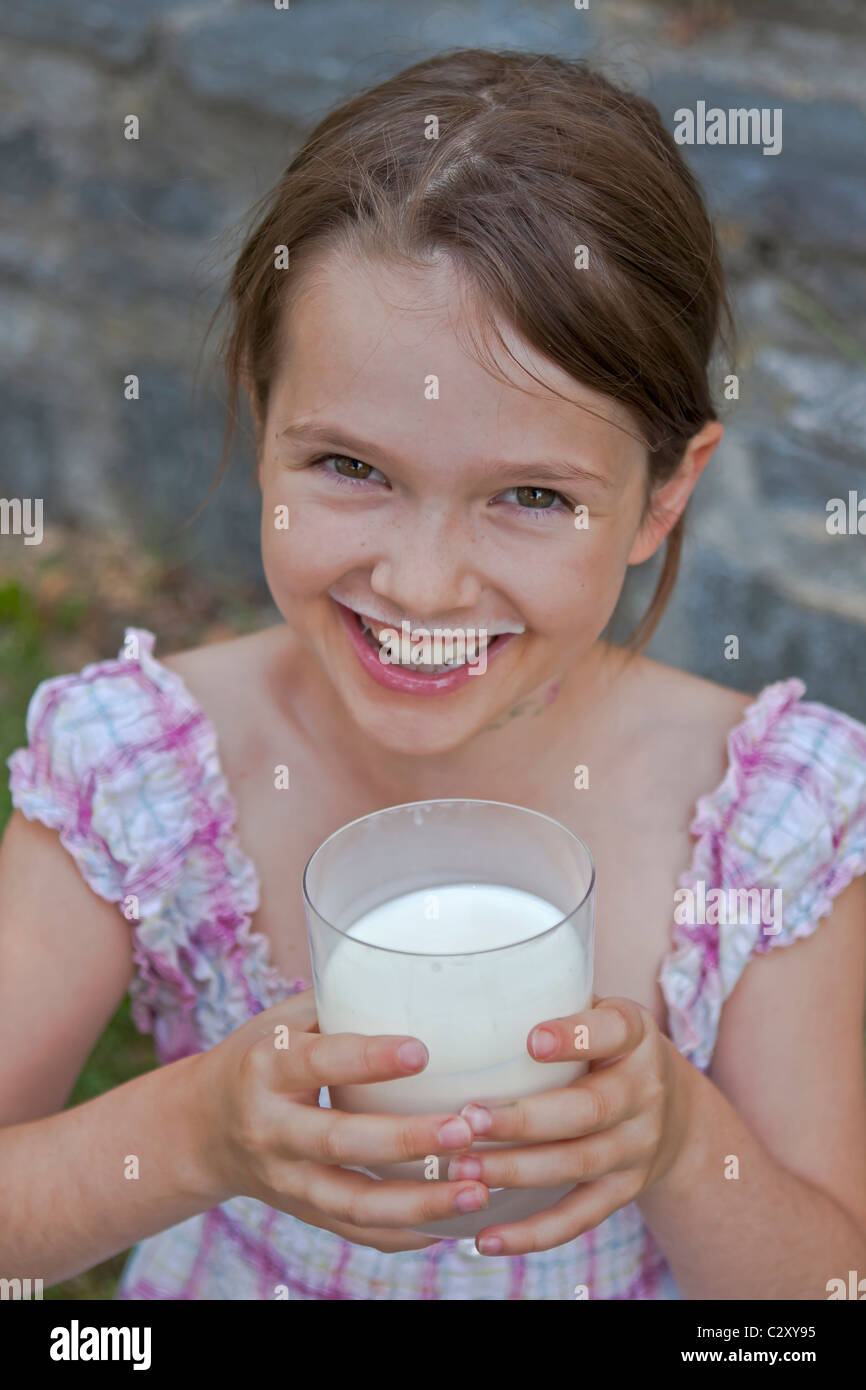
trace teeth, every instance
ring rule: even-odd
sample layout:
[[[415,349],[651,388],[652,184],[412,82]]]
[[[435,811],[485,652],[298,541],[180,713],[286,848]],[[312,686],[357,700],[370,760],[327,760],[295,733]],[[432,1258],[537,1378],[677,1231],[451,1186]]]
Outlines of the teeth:
[[[457,659],[439,664],[412,662],[394,662],[395,665],[424,674],[437,675],[456,669],[484,653],[493,638],[482,638],[478,635],[473,642],[466,644],[466,650],[462,659]],[[373,644],[381,649],[384,644],[382,639],[376,633],[371,623],[359,612],[358,617],[363,635]]]

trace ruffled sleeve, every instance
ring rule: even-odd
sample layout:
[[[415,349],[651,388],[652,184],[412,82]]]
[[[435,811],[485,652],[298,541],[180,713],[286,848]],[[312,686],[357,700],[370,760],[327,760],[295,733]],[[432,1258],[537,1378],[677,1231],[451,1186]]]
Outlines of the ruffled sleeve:
[[[104,794],[118,752],[111,722],[105,716],[106,683],[117,663],[103,662],[85,667],[80,673],[55,677],[39,683],[31,698],[26,719],[28,746],[14,751],[7,760],[11,801],[29,820],[37,820],[59,833],[60,842],[75,860],[88,885],[101,897],[115,903],[123,898],[129,859],[111,816],[106,824]]]
[[[667,1004],[670,1034],[678,1049],[703,1071],[710,1064],[722,1008],[750,959],[809,935],[832,910],[834,899],[856,877],[866,872],[866,727],[849,716],[819,703],[803,702],[804,682],[793,679],[766,686],[728,738],[728,771],[720,787],[698,801],[690,830],[696,841],[692,866],[679,880],[671,951],[663,963],[658,979]]]
[[[219,764],[216,730],[176,674],[153,657],[154,635],[145,629],[128,628],[121,656],[42,683],[33,694],[27,716],[28,747],[15,751],[8,760],[12,801],[25,815],[55,829],[93,891],[118,906],[131,925],[135,971],[130,987],[133,1020],[140,1031],[153,1031],[160,1061],[170,1061],[211,1045],[253,1015],[306,983],[286,983],[271,964],[267,939],[251,930],[251,916],[259,905],[258,875],[235,834],[236,808]]]

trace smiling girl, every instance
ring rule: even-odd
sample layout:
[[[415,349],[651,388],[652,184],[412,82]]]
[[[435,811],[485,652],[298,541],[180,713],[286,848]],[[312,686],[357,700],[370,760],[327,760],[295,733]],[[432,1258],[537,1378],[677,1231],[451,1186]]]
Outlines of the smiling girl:
[[[862,1050],[866,844],[866,729],[785,679],[748,698],[641,656],[675,580],[686,503],[723,434],[713,409],[713,350],[726,308],[713,234],[697,187],[653,107],[580,64],[538,55],[468,51],[423,62],[335,111],[315,130],[263,204],[230,279],[225,357],[232,397],[244,386],[254,422],[264,571],[282,621],[255,635],[169,657],[147,629],[129,628],[120,656],[42,683],[30,702],[27,745],[10,758],[13,813],[0,853],[0,1042],[6,1062],[0,1090],[0,1165],[8,1213],[0,1238],[0,1273],[37,1270],[54,1283],[136,1242],[119,1298],[487,1299],[826,1298],[827,1281],[866,1266],[866,1118]],[[573,1058],[574,1027],[588,1024],[590,1070],[573,1086],[453,1115],[355,1116],[320,1105],[320,1087],[384,1081],[424,1069],[424,1038],[318,1034],[301,897],[302,867],[319,842],[347,821],[389,805],[443,796],[512,802],[554,817],[588,842],[598,871],[595,996],[591,1009],[539,1023],[526,1044],[539,1063]],[[137,1026],[154,1032],[161,1067],[84,1105],[61,1111],[81,1066],[128,988]],[[486,1226],[476,1241],[430,1240],[410,1228],[486,1205],[490,1188],[569,1185],[568,1196],[521,1222]],[[726,890],[781,889],[782,922],[682,922],[674,895],[695,885]],[[441,630],[480,632],[484,663],[383,661],[379,639],[406,623],[410,637]],[[604,639],[628,570],[665,552],[653,604],[628,649]],[[355,1168],[436,1153],[452,1159],[446,1182],[375,1181]],[[272,1044],[279,1023],[291,1029],[287,1051]],[[289,768],[289,790],[275,789],[277,767]],[[478,1136],[510,1147],[473,1151]]]

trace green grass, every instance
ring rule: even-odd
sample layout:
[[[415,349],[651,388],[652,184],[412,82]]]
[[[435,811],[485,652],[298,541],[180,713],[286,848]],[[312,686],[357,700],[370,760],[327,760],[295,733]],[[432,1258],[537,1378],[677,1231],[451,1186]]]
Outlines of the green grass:
[[[53,634],[74,631],[89,606],[84,595],[68,594],[50,611],[50,619],[42,612],[33,592],[14,579],[0,582],[0,761],[4,770],[0,782],[0,831],[12,810],[6,765],[8,754],[26,743],[26,711],[31,695],[40,681],[59,673],[51,659],[50,644]],[[74,1087],[68,1106],[78,1105],[156,1066],[151,1037],[139,1034],[131,1021],[129,999],[125,999],[100,1037]],[[112,1299],[128,1251],[78,1276],[45,1291],[45,1299],[106,1300]]]
[[[26,741],[25,719],[27,704],[36,685],[52,673],[37,608],[33,597],[16,581],[10,580],[0,584],[0,756],[5,773],[0,782],[0,821],[4,826],[12,808],[5,766],[7,756]]]

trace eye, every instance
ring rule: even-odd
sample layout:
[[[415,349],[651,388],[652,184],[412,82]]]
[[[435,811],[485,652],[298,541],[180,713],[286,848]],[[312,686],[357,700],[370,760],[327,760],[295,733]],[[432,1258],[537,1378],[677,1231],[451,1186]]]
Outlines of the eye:
[[[377,474],[377,480],[388,483],[383,474],[372,466],[358,459],[351,457],[334,454],[320,457],[312,462],[310,466],[318,468],[332,476],[337,483],[362,483],[371,479],[372,475]]]
[[[499,496],[506,500],[510,494],[514,494],[519,510],[536,514],[559,512],[563,510],[573,511],[573,504],[560,493],[552,489],[531,485],[513,487]]]

